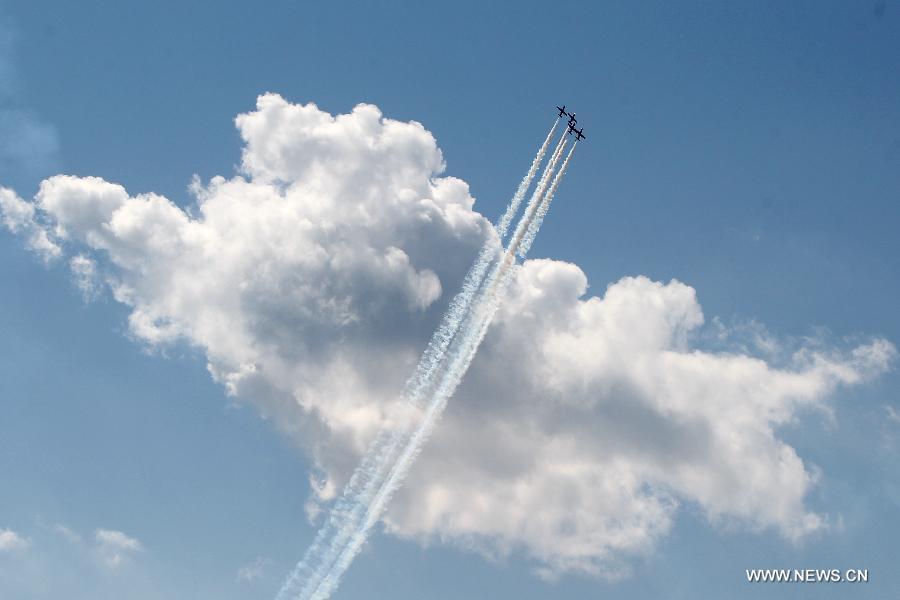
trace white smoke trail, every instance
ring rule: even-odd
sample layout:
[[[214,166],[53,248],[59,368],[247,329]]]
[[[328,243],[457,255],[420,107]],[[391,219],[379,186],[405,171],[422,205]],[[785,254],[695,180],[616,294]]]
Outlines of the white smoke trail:
[[[479,254],[463,281],[462,288],[452,300],[438,328],[435,332],[406,387],[403,396],[417,405],[423,388],[430,380],[435,368],[458,330],[464,316],[483,281],[488,268],[496,256],[498,249],[491,240],[487,240],[480,250]],[[540,165],[559,122],[557,118],[534,159],[528,171],[498,222],[495,229],[501,241],[506,234],[510,223],[517,213],[522,200],[532,182]],[[546,170],[542,175],[542,181],[547,174]],[[555,148],[554,157],[559,151]]]
[[[341,577],[360,550],[368,535],[369,530],[377,523],[393,494],[399,487],[425,443],[430,436],[449,399],[455,391],[477,352],[511,278],[516,256],[526,235],[532,228],[537,211],[545,203],[548,181],[565,147],[565,136],[563,136],[554,152],[502,258],[495,266],[485,283],[483,290],[449,352],[450,360],[439,385],[435,390],[420,423],[392,465],[385,480],[366,508],[364,518],[352,534],[340,555],[318,585],[312,581],[300,598],[312,600],[324,600],[336,589]],[[558,174],[554,178],[549,192],[554,193],[574,149],[574,145]]]
[[[277,596],[278,600],[286,600],[301,581],[306,583],[298,597],[307,597],[311,588],[331,567],[337,553],[343,548],[348,537],[356,529],[363,510],[370,504],[370,499],[384,479],[385,470],[393,463],[392,457],[402,449],[402,442],[409,437],[413,422],[407,419],[379,432],[341,496],[332,508],[327,521],[320,529],[304,557],[287,578]],[[403,393],[403,398],[410,406],[422,408],[423,395],[433,384],[434,375],[446,355],[447,349],[459,330],[477,292],[481,288],[489,266],[495,259],[498,249],[493,240],[489,239],[482,247],[476,260],[465,277],[461,291],[454,297],[440,325],[433,335]],[[541,163],[558,124],[558,118],[545,139],[525,176],[496,226],[497,235],[502,239]],[[547,171],[542,174],[541,183],[545,183]],[[558,155],[558,146],[554,151],[554,156]]]
[[[531,184],[534,177],[540,165],[543,161],[546,151],[553,136],[560,119],[558,117],[534,159],[528,172],[521,182],[506,211],[499,221],[496,228],[501,240],[505,235],[512,220],[517,213],[519,206]]]
[[[283,593],[302,578],[305,582],[297,598],[310,598],[330,569],[335,556],[351,536],[358,535],[363,510],[372,505],[372,499],[383,483],[385,470],[396,462],[395,455],[403,450],[405,442],[415,429],[404,427],[381,432],[351,479],[345,492],[333,508],[334,522],[317,536],[315,545],[307,552],[309,560],[305,558],[282,588]],[[491,250],[488,256],[480,255],[469,272],[478,276],[467,277],[462,290],[452,304],[443,323],[432,339],[419,365],[426,365],[410,380],[412,384],[407,391],[407,398],[417,407],[434,375],[446,350],[463,323],[476,292],[489,287],[491,283],[484,283],[484,274],[496,252],[495,246],[484,246]],[[523,222],[531,218],[546,188],[566,141],[565,136],[561,136],[526,207],[525,214],[517,228],[515,238],[519,240],[522,234]],[[456,329],[450,335],[442,331],[445,325]],[[539,153],[546,153],[546,139]],[[327,538],[331,541],[325,549],[321,548]],[[489,280],[496,280],[496,267]],[[366,527],[362,533],[363,541],[367,532]],[[310,564],[314,559],[316,567],[312,569]],[[535,175],[530,168],[530,180]],[[461,302],[455,302],[457,298],[463,298]]]
[[[457,331],[476,293],[481,286],[488,268],[498,252],[492,240],[487,240],[480,250],[478,256],[464,279],[462,288],[452,300],[438,328],[433,335],[402,395],[417,405],[422,389],[430,381],[430,377]],[[534,159],[528,171],[495,227],[500,241],[505,236],[510,223],[516,214],[526,191],[530,187],[538,168],[544,157],[550,141],[557,127],[559,120],[554,123]],[[547,173],[542,174],[542,180]]]
[[[530,249],[548,211],[560,181],[566,170],[570,159],[577,145],[577,139],[563,163],[560,169],[556,174],[548,192],[546,196],[540,204],[534,217],[530,224],[517,252],[520,257],[524,258]]]

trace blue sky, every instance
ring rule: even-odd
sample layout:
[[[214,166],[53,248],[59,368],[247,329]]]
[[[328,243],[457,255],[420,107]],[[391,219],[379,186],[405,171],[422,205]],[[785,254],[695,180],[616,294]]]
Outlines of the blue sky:
[[[87,3],[0,3],[0,88],[4,124],[0,184],[30,199],[43,179],[59,173],[104,177],[134,194],[154,192],[189,207],[191,177],[234,176],[243,145],[233,118],[252,109],[264,91],[338,115],[366,101],[394,120],[420,122],[435,137],[450,175],[468,182],[476,210],[492,220],[499,215],[561,102],[576,110],[589,138],[581,146],[531,255],[576,263],[589,279],[591,295],[629,274],[694,287],[708,325],[717,317],[728,327],[757,323],[789,347],[807,340],[846,349],[874,336],[899,342],[900,246],[900,102],[900,7],[894,3],[778,2],[725,6],[720,3],[520,3],[515,5],[392,3],[373,6],[272,2],[263,8],[235,3]],[[0,528],[18,532],[24,547],[0,555],[0,585],[16,598],[167,598],[269,598],[315,533],[305,516],[310,455],[249,403],[233,399],[210,377],[203,352],[182,341],[149,350],[128,328],[129,309],[105,293],[86,303],[64,264],[44,265],[6,230],[0,236],[2,278],[0,392]],[[888,370],[862,385],[840,387],[821,401],[827,409],[802,412],[777,432],[820,476],[804,505],[831,518],[829,529],[794,543],[771,529],[711,522],[701,502],[683,501],[669,530],[616,581],[569,572],[550,582],[534,575],[535,559],[523,551],[492,561],[452,543],[420,544],[379,533],[355,563],[336,598],[758,597],[763,590],[744,581],[744,568],[869,568],[868,585],[768,586],[767,597],[889,597],[900,592],[897,564],[900,430],[897,370]],[[140,543],[115,566],[98,530],[119,531]],[[242,582],[238,570],[258,563],[262,576]],[[27,151],[10,151],[10,140],[20,140]]]

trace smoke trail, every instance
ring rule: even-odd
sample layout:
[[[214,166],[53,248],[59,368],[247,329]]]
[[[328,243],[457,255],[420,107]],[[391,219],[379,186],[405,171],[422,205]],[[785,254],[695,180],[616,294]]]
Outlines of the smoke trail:
[[[497,232],[501,239],[504,237],[512,220],[517,212],[519,206],[531,184],[536,172],[544,158],[547,148],[559,122],[559,118],[557,118],[540,149],[535,157],[529,170],[525,177],[521,181],[517,190],[505,213],[499,221],[497,225]]]
[[[320,529],[301,561],[289,575],[276,598],[284,600],[301,581],[306,581],[300,597],[307,597],[309,588],[330,568],[335,557],[358,524],[362,512],[384,478],[385,471],[394,461],[390,459],[402,448],[402,442],[409,437],[414,422],[407,417],[397,424],[383,428],[377,435],[341,495],[332,508],[327,521]],[[461,291],[455,296],[406,385],[402,396],[407,404],[422,409],[423,395],[433,384],[434,374],[446,355],[447,349],[459,330],[477,292],[481,288],[489,266],[495,259],[499,248],[489,238],[482,247],[476,260],[465,277]],[[557,118],[517,190],[496,226],[497,235],[502,240],[545,155],[558,124]],[[544,185],[548,174],[546,169],[540,181]],[[553,156],[558,156],[558,145]]]
[[[554,152],[502,258],[495,266],[485,283],[482,293],[465,322],[459,337],[450,349],[450,361],[420,423],[393,464],[383,484],[369,502],[363,519],[351,536],[340,555],[318,585],[311,580],[304,590],[303,599],[324,600],[336,589],[341,577],[360,550],[370,530],[379,519],[391,497],[405,478],[414,461],[432,432],[449,399],[455,391],[473,359],[486,333],[504,292],[510,282],[516,255],[526,235],[532,228],[538,207],[545,204],[545,195],[550,176],[557,164],[566,143],[563,135]],[[554,193],[572,152],[571,150],[559,173],[554,178],[549,192]]]
[[[563,163],[560,169],[555,176],[550,188],[546,196],[539,206],[535,216],[530,224],[517,253],[520,257],[524,258],[529,250],[539,230],[548,211],[559,183],[566,170],[571,157],[574,152],[577,145],[577,139]]]
[[[393,457],[404,448],[404,443],[413,432],[412,428],[403,427],[398,430],[385,430],[380,432],[351,479],[345,491],[332,510],[327,526],[322,528],[304,558],[282,587],[277,600],[284,600],[291,589],[301,580],[306,581],[297,598],[309,598],[319,587],[319,583],[331,569],[334,558],[350,537],[360,531],[359,519],[363,517],[362,511],[372,505],[372,498],[383,484],[385,470],[397,462]],[[423,396],[450,344],[462,325],[476,293],[490,285],[484,283],[486,271],[496,255],[496,246],[486,244],[481,250],[488,250],[487,254],[482,253],[470,269],[471,278],[467,276],[462,290],[452,302],[443,322],[434,335],[407,387],[405,395],[408,401],[418,407]],[[537,207],[566,142],[564,134],[556,146],[527,205],[522,221],[530,219]],[[523,225],[520,221],[514,238],[520,239]],[[546,140],[538,154],[546,152]],[[496,267],[489,280],[495,280],[497,272]],[[364,541],[368,528],[364,528],[361,535]],[[530,168],[529,181],[535,177]]]
[[[458,330],[464,315],[482,284],[489,265],[495,258],[498,250],[492,240],[486,240],[470,270],[466,275],[461,289],[452,300],[438,328],[433,335],[412,376],[407,383],[403,396],[417,405],[424,386],[426,386],[435,368]],[[512,220],[517,212],[525,193],[531,184],[559,122],[557,118],[535,157],[530,168],[497,224],[495,229],[500,239],[504,237]],[[542,183],[547,175],[546,169],[541,178]],[[554,151],[555,157],[559,150],[558,146]]]

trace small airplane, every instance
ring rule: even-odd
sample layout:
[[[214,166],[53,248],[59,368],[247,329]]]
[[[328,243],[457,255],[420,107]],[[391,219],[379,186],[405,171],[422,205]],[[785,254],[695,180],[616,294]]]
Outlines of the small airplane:
[[[570,125],[578,122],[575,117],[575,113],[569,113],[565,111],[566,106],[564,105],[561,107],[556,105],[556,108],[559,112],[558,117],[562,117],[564,116],[568,117],[568,121]]]
[[[586,137],[583,133],[583,127],[580,129],[576,129],[573,122],[568,123],[568,134],[570,135],[574,133],[576,136],[576,141],[583,139],[586,139]]]

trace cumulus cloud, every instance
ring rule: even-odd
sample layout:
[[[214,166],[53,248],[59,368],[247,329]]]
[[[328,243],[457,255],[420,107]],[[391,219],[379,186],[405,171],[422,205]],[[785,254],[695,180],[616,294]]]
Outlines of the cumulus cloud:
[[[27,247],[37,253],[45,262],[49,262],[61,255],[61,249],[51,238],[48,232],[37,219],[34,205],[21,199],[11,189],[0,187],[0,215],[2,215],[2,222],[11,232],[19,234],[25,238]]]
[[[96,177],[55,176],[44,181],[31,202],[6,189],[0,197],[4,223],[41,256],[66,254],[74,272],[130,308],[130,334],[153,349],[184,340],[206,353],[210,373],[232,396],[249,401],[310,453],[316,467],[308,513],[335,496],[394,402],[418,355],[481,243],[496,241],[488,221],[477,212],[465,181],[443,175],[444,160],[432,135],[419,124],[386,120],[375,106],[359,105],[349,114],[333,116],[312,104],[298,105],[268,93],[235,121],[244,143],[240,174],[190,184],[197,204],[187,209],[153,193],[132,195],[121,186]],[[897,350],[879,338],[855,346],[811,341],[791,349],[754,324],[754,337],[713,321],[719,350],[700,343],[705,318],[694,289],[684,283],[626,276],[598,296],[587,296],[588,280],[576,264],[533,259],[517,269],[514,284],[462,388],[385,519],[389,532],[425,543],[443,540],[493,556],[523,551],[547,577],[573,571],[616,577],[627,572],[628,557],[647,553],[671,527],[680,506],[694,505],[714,524],[774,531],[791,540],[826,528],[829,517],[810,511],[804,500],[821,474],[778,435],[814,411],[828,411],[829,395],[842,386],[858,385],[890,368]]]
[[[676,281],[663,284],[643,277],[625,278],[609,286],[602,297],[583,298],[588,283],[579,268],[544,259],[526,262],[467,381],[413,475],[412,481],[389,511],[388,527],[398,534],[423,539],[452,539],[489,553],[503,553],[521,546],[543,562],[547,573],[574,570],[615,576],[624,568],[615,558],[649,551],[671,525],[676,507],[687,502],[700,507],[713,523],[739,524],[755,530],[770,528],[793,540],[825,527],[826,516],[808,511],[803,501],[819,474],[778,436],[778,429],[823,406],[823,401],[837,386],[854,384],[883,371],[896,353],[892,345],[879,339],[844,352],[800,348],[780,368],[752,355],[700,351],[689,343],[704,318],[693,289]]]
[[[121,566],[133,555],[143,550],[142,544],[136,539],[131,537],[118,530],[97,529],[94,533],[95,548],[98,556],[104,565],[112,570]]]
[[[23,550],[30,545],[29,541],[16,532],[10,529],[0,529],[0,553],[11,553]]]

